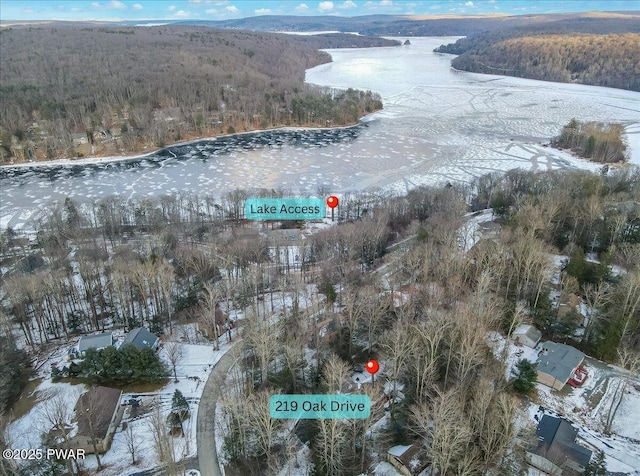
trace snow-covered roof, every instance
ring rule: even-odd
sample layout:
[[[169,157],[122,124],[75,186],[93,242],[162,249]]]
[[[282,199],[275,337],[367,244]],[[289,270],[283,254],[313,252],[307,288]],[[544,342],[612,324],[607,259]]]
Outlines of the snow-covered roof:
[[[392,456],[401,463],[407,469],[413,474],[419,474],[427,465],[427,458],[423,447],[419,444],[415,444],[408,446],[399,445],[393,447],[388,450],[388,454]]]
[[[78,346],[78,351],[83,352],[90,348],[100,349],[108,346],[113,345],[113,335],[111,332],[98,334],[82,336],[79,341]]]
[[[411,448],[411,445],[406,446],[402,445],[398,445],[389,449],[387,452],[393,456],[400,457]]]
[[[537,343],[541,339],[542,333],[532,325],[523,324],[518,327],[514,332],[514,336],[525,336]]]

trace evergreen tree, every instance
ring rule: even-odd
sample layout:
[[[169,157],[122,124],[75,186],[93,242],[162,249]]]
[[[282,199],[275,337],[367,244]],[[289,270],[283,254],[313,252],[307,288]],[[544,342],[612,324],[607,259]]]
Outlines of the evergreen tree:
[[[25,351],[17,348],[14,342],[4,337],[0,337],[0,413],[6,410],[19,396],[27,381],[26,375],[23,370],[27,362],[27,355]]]
[[[171,428],[180,428],[181,435],[184,435],[183,425],[182,424],[189,416],[189,405],[183,394],[176,388],[172,400],[172,408],[170,413],[167,418],[167,421]]]
[[[167,377],[168,371],[156,352],[149,348],[139,349],[129,343],[116,350],[113,346],[98,350],[91,348],[86,351],[84,358],[79,366],[79,374],[93,382],[105,383],[110,382],[157,382]]]
[[[189,415],[189,404],[184,396],[180,391],[181,390],[176,389],[173,395],[172,400],[172,412],[177,413],[180,417],[182,421],[186,419]]]
[[[513,384],[515,390],[521,393],[529,393],[535,388],[535,384],[537,381],[537,372],[536,370],[537,364],[533,363],[526,359],[521,359],[516,363],[516,368],[512,370],[512,373],[515,377]]]

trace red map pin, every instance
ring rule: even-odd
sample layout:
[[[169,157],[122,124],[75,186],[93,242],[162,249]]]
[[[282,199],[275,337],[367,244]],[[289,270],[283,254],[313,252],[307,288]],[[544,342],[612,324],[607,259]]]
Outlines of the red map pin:
[[[331,195],[333,196],[329,196],[326,200],[326,205],[327,203],[328,207],[332,209],[337,207],[339,203],[339,199],[335,196]]]
[[[365,366],[367,371],[368,372],[373,375],[378,372],[380,367],[379,363],[375,360],[369,360]]]

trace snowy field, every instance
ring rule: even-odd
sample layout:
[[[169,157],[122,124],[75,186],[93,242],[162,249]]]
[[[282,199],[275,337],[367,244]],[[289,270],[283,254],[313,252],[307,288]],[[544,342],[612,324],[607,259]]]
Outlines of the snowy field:
[[[185,436],[171,438],[176,461],[197,455],[196,433],[198,409],[204,386],[214,366],[238,339],[237,329],[232,332],[233,340],[228,344],[226,335],[220,338],[220,348],[216,349],[213,343],[205,341],[197,332],[195,324],[174,326],[173,335],[165,337],[159,355],[166,363],[170,376],[166,384],[157,390],[123,393],[122,401],[126,402],[131,398],[141,398],[141,407],[146,410],[141,416],[132,419],[127,405],[122,421],[133,427],[138,447],[136,454],[137,465],[132,466],[126,437],[120,424],[114,436],[111,449],[100,457],[104,468],[99,474],[109,476],[121,476],[157,466],[159,459],[154,445],[150,423],[151,410],[159,406],[164,421],[170,412],[173,393],[178,389],[190,404],[190,416],[183,424]],[[12,422],[7,428],[7,440],[11,448],[42,448],[40,435],[51,427],[43,417],[50,399],[58,394],[64,397],[68,412],[72,415],[75,404],[79,396],[89,388],[85,385],[50,381],[51,364],[61,367],[68,364],[67,357],[69,349],[78,343],[76,339],[65,345],[60,345],[48,355],[35,376],[41,380],[29,395],[35,399],[34,407],[25,415]],[[281,318],[284,309],[291,311],[295,296],[289,292],[280,292],[273,295],[273,299],[268,295],[263,296],[261,311],[275,319]],[[316,302],[317,292],[314,285],[307,285],[304,292],[297,296],[300,308],[304,309]],[[175,381],[167,350],[171,342],[175,342],[180,350],[176,367],[177,383]],[[226,308],[222,302],[223,311],[234,320],[242,319],[246,316],[243,310]],[[85,469],[97,470],[97,459],[89,454],[83,463]]]
[[[97,160],[95,165],[75,166],[5,168],[0,171],[1,202],[0,207],[0,225],[20,228],[37,216],[42,206],[67,196],[80,200],[117,196],[123,198],[156,196],[182,190],[219,195],[236,188],[285,188],[301,194],[314,192],[319,185],[328,185],[334,193],[374,188],[400,194],[418,185],[466,180],[493,171],[504,171],[517,167],[533,170],[547,170],[574,167],[596,170],[599,166],[545,146],[573,116],[581,120],[615,121],[625,124],[634,163],[640,163],[640,93],[607,88],[547,82],[453,71],[450,67],[451,56],[432,53],[433,48],[456,38],[414,38],[410,47],[330,50],[334,62],[307,71],[307,82],[331,87],[368,89],[382,94],[385,109],[368,117],[361,126],[346,129],[312,131],[294,130],[256,133],[183,144],[130,162]]]
[[[200,398],[206,381],[213,367],[230,347],[225,336],[221,341],[220,350],[215,350],[212,343],[195,343],[195,328],[193,324],[175,328],[173,339],[179,340],[178,344],[181,354],[176,366],[178,382],[174,381],[172,369],[168,383],[158,390],[147,392],[124,393],[122,401],[126,401],[135,395],[141,398],[141,406],[149,408],[159,405],[164,420],[171,409],[171,402],[173,394],[176,389],[180,390],[190,404],[190,416],[183,424],[185,436],[172,438],[174,451],[178,460],[196,455],[196,423]],[[41,448],[40,434],[49,430],[50,426],[43,417],[49,398],[58,394],[63,396],[71,415],[79,395],[88,389],[84,384],[56,383],[50,381],[50,362],[64,363],[68,347],[62,346],[51,355],[49,362],[41,367],[38,376],[43,379],[33,392],[36,397],[36,403],[29,413],[11,423],[8,428],[10,446],[16,448]],[[100,457],[105,469],[100,474],[111,476],[121,476],[147,468],[152,468],[158,465],[158,456],[155,449],[149,424],[150,414],[146,413],[135,419],[131,419],[128,406],[122,420],[133,427],[138,448],[136,454],[137,465],[132,466],[125,435],[121,430],[122,423],[115,434],[110,450]],[[86,469],[97,470],[97,462],[94,456],[88,455],[83,464]],[[158,352],[169,367],[165,343],[165,347]]]
[[[578,443],[594,451],[605,451],[608,470],[640,476],[640,381],[636,378],[635,384],[629,385],[622,402],[613,422],[611,436],[604,433],[604,421],[610,408],[615,388],[622,374],[622,369],[587,357],[584,365],[589,375],[582,387],[573,388],[566,386],[561,392],[553,391],[545,385],[537,383],[534,397],[526,410],[527,417],[521,424],[534,430],[543,413],[566,418],[579,430]],[[509,343],[506,354],[505,377],[512,379],[511,371],[519,359],[525,358],[533,362],[537,361],[538,348],[534,349]],[[496,333],[491,333],[486,337],[497,359],[503,361],[506,338]]]

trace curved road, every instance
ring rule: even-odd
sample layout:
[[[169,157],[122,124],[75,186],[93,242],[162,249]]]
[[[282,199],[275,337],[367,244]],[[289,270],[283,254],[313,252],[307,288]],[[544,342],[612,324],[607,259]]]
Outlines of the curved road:
[[[215,365],[208,378],[202,393],[198,410],[196,435],[197,441],[197,454],[199,469],[202,476],[222,476],[216,450],[215,433],[215,412],[217,400],[221,394],[228,371],[237,360],[241,347],[237,345],[241,340],[236,335],[237,339],[234,344]]]

